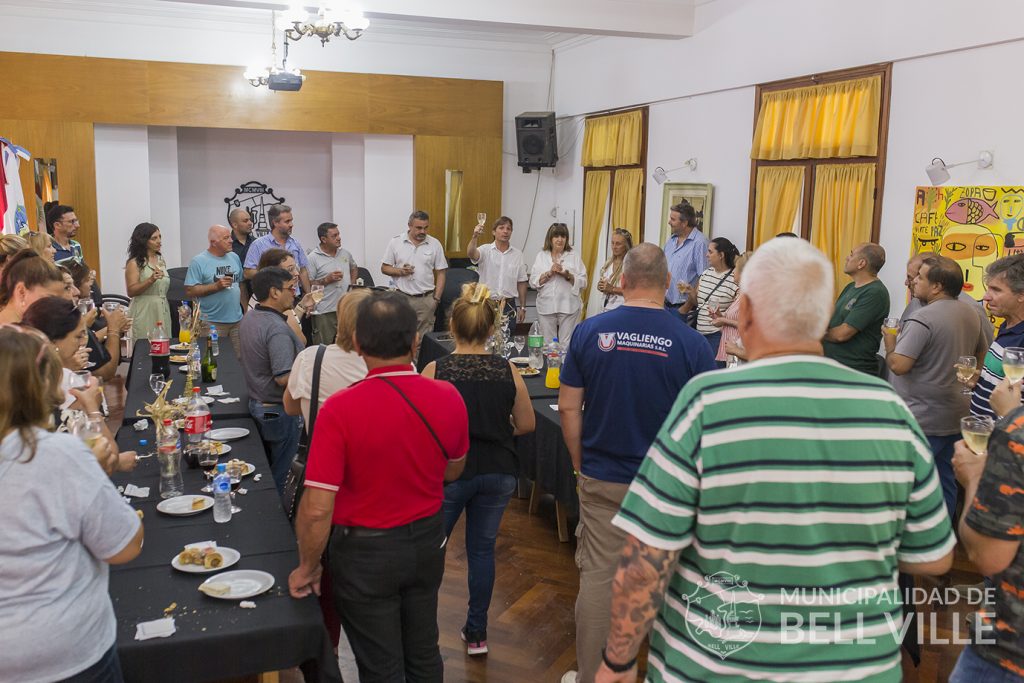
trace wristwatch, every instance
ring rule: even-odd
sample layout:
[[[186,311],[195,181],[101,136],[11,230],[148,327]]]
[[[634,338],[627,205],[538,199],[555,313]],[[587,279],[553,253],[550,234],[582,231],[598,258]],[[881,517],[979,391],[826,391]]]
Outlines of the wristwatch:
[[[623,673],[629,671],[636,665],[637,659],[636,657],[624,664],[615,663],[609,660],[606,653],[606,649],[602,647],[602,659],[604,664],[614,673]]]

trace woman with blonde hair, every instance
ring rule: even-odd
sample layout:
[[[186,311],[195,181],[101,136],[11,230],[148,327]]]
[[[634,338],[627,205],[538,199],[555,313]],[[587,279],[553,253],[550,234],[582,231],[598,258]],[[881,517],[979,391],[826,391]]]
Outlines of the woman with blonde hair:
[[[442,507],[447,537],[465,509],[467,519],[465,537],[468,562],[469,601],[467,619],[461,633],[469,655],[485,654],[487,650],[487,613],[491,599],[495,577],[494,548],[503,512],[516,487],[518,472],[514,436],[534,431],[535,417],[526,386],[517,370],[504,358],[485,352],[485,345],[494,331],[497,317],[496,302],[490,299],[490,289],[482,283],[467,283],[453,305],[450,327],[455,343],[454,353],[426,365],[423,376],[451,382],[464,398],[469,416],[470,445],[464,470],[459,479],[446,485]]]
[[[38,299],[48,296],[65,296],[66,286],[62,272],[53,263],[46,260],[30,249],[23,249],[7,260],[0,276],[0,324],[20,322],[25,310]]]
[[[569,242],[568,227],[563,223],[555,223],[550,226],[545,238],[542,251],[537,255],[531,270],[530,284],[537,290],[536,306],[541,334],[549,341],[556,338],[567,348],[572,334],[579,321],[582,308],[581,292],[586,291],[587,281],[586,269],[578,253],[574,252]]]
[[[0,649],[0,680],[123,680],[115,646],[117,623],[108,590],[109,564],[123,564],[137,557],[144,539],[141,520],[123,500],[84,443],[73,435],[48,432],[53,406],[63,398],[60,391],[61,365],[48,341],[40,333],[11,324],[0,326],[0,376],[19,390],[0,393],[0,514],[5,521],[0,527],[0,629],[5,635],[4,647]]]
[[[611,255],[602,267],[600,273],[600,279],[597,286],[599,291],[604,295],[603,311],[612,310],[622,305],[624,300],[621,284],[622,269],[625,256],[633,247],[632,234],[624,228],[616,228],[612,233],[610,246]]]
[[[37,232],[28,232],[24,237],[30,249],[48,261],[53,262],[56,250],[51,239],[48,234]]]
[[[17,235],[11,234],[2,234],[0,237],[0,273],[1,275],[8,260],[18,252],[29,248],[28,242],[23,238]]]

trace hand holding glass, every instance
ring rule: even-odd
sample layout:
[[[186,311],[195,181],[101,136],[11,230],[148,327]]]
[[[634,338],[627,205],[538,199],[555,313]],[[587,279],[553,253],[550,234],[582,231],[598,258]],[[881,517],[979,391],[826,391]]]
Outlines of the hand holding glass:
[[[977,455],[982,456],[987,455],[987,444],[994,427],[994,422],[992,418],[987,416],[972,416],[961,418],[961,433],[969,449]]]
[[[977,365],[977,359],[973,356],[960,356],[956,363],[957,379],[965,386],[960,392],[965,395],[971,394],[972,390],[968,385],[975,373]]]
[[[896,335],[899,331],[899,327],[900,319],[896,317],[886,317],[883,323],[883,333]]]
[[[1002,364],[1003,364],[1004,375],[1010,380],[1011,384],[1019,382],[1024,376],[1024,347],[1006,347],[1004,351]]]
[[[318,304],[323,300],[324,296],[324,285],[320,284],[312,284],[310,293],[313,301]]]

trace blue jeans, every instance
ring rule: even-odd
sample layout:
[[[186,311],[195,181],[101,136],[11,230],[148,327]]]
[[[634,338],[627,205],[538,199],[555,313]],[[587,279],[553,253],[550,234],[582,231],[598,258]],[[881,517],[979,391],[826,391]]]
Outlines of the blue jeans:
[[[1022,683],[1023,678],[980,657],[974,650],[973,646],[967,645],[962,652],[949,679],[949,683]]]
[[[951,462],[953,455],[953,447],[956,441],[962,437],[958,434],[943,436],[926,436],[930,446],[940,482],[946,507],[952,524],[956,528],[955,516],[957,497],[957,484]]]
[[[302,426],[302,416],[290,416],[285,413],[283,406],[265,406],[259,401],[250,398],[249,405],[250,414],[257,424],[269,458],[271,472],[279,493],[282,493],[290,466],[296,455]]]
[[[116,645],[113,645],[96,663],[84,670],[65,679],[63,683],[123,683],[124,679],[117,654]]]
[[[516,476],[509,474],[490,473],[479,475],[467,480],[458,480],[445,485],[443,506],[445,534],[449,536],[463,510],[467,511],[465,535],[468,569],[469,605],[465,627],[467,632],[486,633],[487,614],[492,595],[495,578],[494,552],[497,534],[504,511],[517,485]]]

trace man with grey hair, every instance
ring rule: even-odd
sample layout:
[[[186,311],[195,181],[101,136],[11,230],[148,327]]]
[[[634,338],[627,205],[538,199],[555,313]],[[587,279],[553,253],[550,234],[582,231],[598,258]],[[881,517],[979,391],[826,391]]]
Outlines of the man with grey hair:
[[[576,606],[576,647],[579,672],[568,672],[561,680],[566,683],[592,683],[601,662],[601,649],[607,639],[612,579],[625,534],[610,523],[680,389],[694,376],[716,368],[714,356],[703,337],[662,305],[663,294],[670,283],[668,263],[663,251],[653,244],[641,243],[626,254],[622,273],[623,305],[582,322],[573,333],[560,380],[559,413],[563,434],[577,475],[580,506],[577,557],[581,580]]]
[[[738,328],[751,362],[744,365],[701,375],[686,384],[656,436],[612,523],[627,533],[614,581],[610,629],[597,682],[634,681],[637,652],[651,627],[648,675],[652,680],[828,680],[840,673],[849,680],[898,680],[901,672],[900,638],[885,626],[900,623],[902,608],[897,593],[897,571],[938,576],[950,569],[955,542],[948,517],[934,512],[943,505],[928,444],[910,412],[886,383],[823,357],[822,342],[832,308],[833,270],[825,256],[802,238],[766,241],[744,268],[739,298]],[[841,600],[822,586],[843,588]]]
[[[203,321],[217,328],[219,336],[229,338],[236,356],[240,357],[239,325],[246,302],[242,300],[239,285],[242,279],[242,266],[237,255],[233,252],[231,242],[232,231],[223,225],[214,225],[208,229],[208,249],[195,256],[190,263],[184,280],[186,297],[198,300]]]
[[[267,210],[267,214],[271,229],[270,233],[257,239],[251,244],[244,262],[245,270],[245,277],[252,278],[257,271],[258,265],[263,253],[272,248],[282,248],[292,254],[299,269],[299,279],[301,283],[303,292],[310,293],[310,282],[308,272],[309,263],[306,252],[300,243],[292,237],[293,227],[293,217],[291,207],[283,204],[274,204]]]
[[[445,287],[447,263],[441,243],[435,238],[427,234],[429,229],[429,215],[423,211],[414,211],[408,219],[407,231],[392,238],[388,244],[382,260],[381,272],[392,278],[395,288],[406,296],[417,315],[419,339],[434,329],[435,313]]]
[[[828,328],[823,338],[825,355],[852,368],[874,375],[879,373],[878,352],[881,340],[881,326],[889,311],[890,301],[887,289],[877,276],[885,261],[885,251],[879,244],[865,243],[853,248],[845,261],[843,271],[854,280],[845,287],[836,301]],[[804,293],[802,289],[794,287],[793,291]]]

